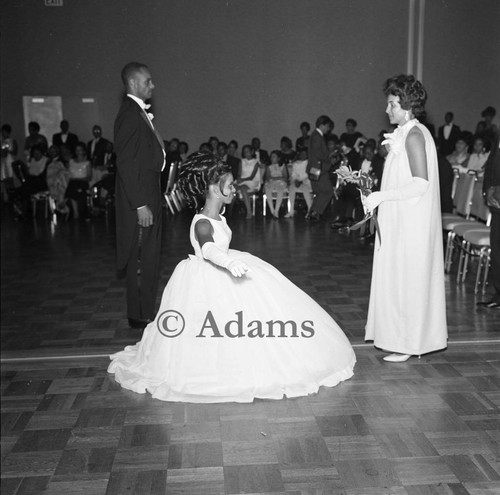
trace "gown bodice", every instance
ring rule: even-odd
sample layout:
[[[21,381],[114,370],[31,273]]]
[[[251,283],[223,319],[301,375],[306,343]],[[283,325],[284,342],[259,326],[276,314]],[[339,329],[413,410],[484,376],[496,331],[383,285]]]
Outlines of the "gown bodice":
[[[232,232],[228,225],[224,216],[220,215],[220,220],[215,220],[210,218],[203,214],[196,214],[193,218],[190,229],[190,240],[193,247],[196,257],[203,258],[200,245],[195,234],[195,226],[198,221],[203,219],[209,221],[212,226],[214,243],[219,249],[225,253],[228,252],[230,243],[232,236]]]

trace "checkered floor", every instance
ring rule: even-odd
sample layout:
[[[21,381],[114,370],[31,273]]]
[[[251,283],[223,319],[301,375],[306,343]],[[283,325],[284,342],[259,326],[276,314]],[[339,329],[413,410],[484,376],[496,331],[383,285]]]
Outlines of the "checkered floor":
[[[465,285],[456,286],[453,272],[446,281],[450,344],[448,350],[392,366],[382,362],[382,353],[362,343],[368,302],[372,246],[353,234],[344,236],[332,231],[327,223],[311,226],[300,219],[276,221],[260,217],[247,221],[236,212],[230,223],[235,248],[249,251],[273,264],[320,303],[337,320],[354,345],[358,360],[353,379],[309,397],[239,404],[194,405],[162,402],[121,389],[106,372],[108,360],[105,355],[139,339],[141,333],[127,327],[123,281],[115,278],[113,216],[80,223],[60,223],[55,226],[41,219],[18,224],[3,210],[1,246],[2,432],[2,494],[182,494],[189,495],[253,493],[282,494],[414,495],[435,494],[472,495],[500,493],[500,314],[476,307],[471,272]],[[164,286],[176,263],[191,252],[187,234],[190,217],[184,214],[165,219],[161,282]]]

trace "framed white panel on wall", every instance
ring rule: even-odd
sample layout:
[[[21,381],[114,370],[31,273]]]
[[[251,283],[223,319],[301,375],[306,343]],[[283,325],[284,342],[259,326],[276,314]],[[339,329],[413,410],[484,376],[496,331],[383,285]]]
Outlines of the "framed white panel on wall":
[[[28,135],[28,123],[32,121],[37,122],[40,126],[40,133],[45,136],[50,144],[54,133],[60,132],[60,123],[63,118],[62,104],[62,100],[61,96],[23,96],[23,107],[25,135]]]

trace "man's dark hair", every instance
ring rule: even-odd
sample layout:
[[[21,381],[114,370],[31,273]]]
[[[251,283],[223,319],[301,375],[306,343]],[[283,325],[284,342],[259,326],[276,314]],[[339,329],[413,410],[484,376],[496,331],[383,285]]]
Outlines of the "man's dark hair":
[[[121,72],[121,78],[124,85],[128,88],[128,82],[131,77],[138,72],[144,69],[148,70],[148,67],[144,64],[136,62],[130,62],[124,66]]]
[[[320,126],[330,124],[332,121],[329,117],[325,115],[321,115],[321,116],[317,118],[315,125],[316,125],[316,128],[319,128]]]

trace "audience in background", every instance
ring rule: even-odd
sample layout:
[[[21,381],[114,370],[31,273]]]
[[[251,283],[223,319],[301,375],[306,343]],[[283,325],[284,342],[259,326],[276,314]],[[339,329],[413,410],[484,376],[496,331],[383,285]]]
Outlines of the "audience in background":
[[[246,209],[246,219],[253,218],[252,209],[250,203],[250,195],[259,192],[261,185],[261,177],[260,168],[261,164],[258,159],[253,157],[252,146],[246,144],[242,149],[242,158],[236,182],[236,186],[239,194],[240,194]]]
[[[300,137],[296,139],[295,148],[297,153],[298,153],[302,150],[306,150],[307,151],[309,143],[310,135],[309,137],[310,128],[310,124],[305,121],[300,124],[301,137],[300,135]]]
[[[347,119],[345,124],[346,128],[346,132],[342,133],[339,139],[344,142],[349,148],[357,150],[360,142],[366,139],[360,131],[356,131],[357,124],[356,120],[351,118]]]
[[[228,147],[226,143],[222,141],[220,141],[217,148],[217,155],[220,160],[227,164],[230,168],[234,178],[236,178],[238,175],[240,164],[240,160],[234,156],[228,154]]]
[[[254,157],[264,166],[270,163],[270,159],[269,154],[266,150],[261,149],[261,142],[258,137],[254,137],[251,141],[251,147]],[[244,156],[242,149],[242,157]]]
[[[69,122],[66,120],[61,120],[60,126],[61,132],[53,135],[52,144],[59,147],[59,148],[63,145],[67,146],[72,154],[75,154],[77,144],[80,142],[76,134],[69,132]]]
[[[281,205],[286,191],[287,191],[288,175],[287,161],[284,161],[281,155],[280,151],[276,150],[271,152],[270,159],[271,163],[266,166],[264,180],[265,180],[264,189],[266,195],[266,199],[270,212],[274,218],[278,219]],[[273,204],[273,195],[276,194],[276,202]]]
[[[489,106],[480,113],[483,119],[477,124],[475,134],[481,136],[484,140],[487,150],[489,151],[493,142],[494,142],[499,131],[497,124],[494,121],[496,114],[496,110],[493,106]]]
[[[475,136],[473,144],[472,151],[467,160],[463,165],[458,165],[459,172],[464,172],[473,171],[481,175],[484,173],[484,166],[488,158],[489,154],[486,150],[484,139],[482,136]]]
[[[87,203],[89,184],[92,177],[92,170],[90,161],[87,158],[85,143],[78,143],[75,148],[75,158],[72,158],[69,163],[69,181],[66,193],[66,197],[70,200],[71,209],[74,219],[79,219],[80,217],[87,218],[88,214]]]
[[[228,144],[228,155],[237,157],[238,143],[236,140],[231,140]]]
[[[313,199],[311,183],[308,177],[307,170],[308,159],[307,158],[307,150],[303,148],[298,152],[298,158],[292,163],[291,168],[290,181],[288,189],[289,191],[290,211],[285,216],[285,218],[293,218],[295,213],[294,205],[297,191],[298,192],[302,193],[307,206],[307,211],[311,210]]]
[[[12,165],[15,160],[17,153],[17,142],[11,137],[12,129],[8,123],[1,126],[1,160],[0,164],[1,198],[2,202],[7,203],[9,200],[8,190],[14,188],[14,174]]]
[[[65,215],[69,213],[69,209],[66,202],[66,192],[70,175],[69,171],[60,159],[60,151],[58,147],[53,144],[49,149],[49,159],[46,171],[46,181],[49,192],[55,203],[56,211]]]
[[[188,142],[182,141],[179,144],[179,155],[182,163],[183,162],[187,159],[187,158],[189,150]]]
[[[109,142],[108,140],[102,137],[102,128],[98,125],[93,125],[92,131],[93,139],[88,142],[87,147],[87,155],[89,158],[93,167],[103,167],[105,164],[105,157],[107,146]]]
[[[453,152],[446,157],[452,167],[458,167],[463,166],[469,157],[468,148],[468,136],[464,133],[462,133],[457,140],[455,144],[455,148]]]
[[[46,153],[48,149],[48,143],[46,137],[40,134],[40,125],[36,122],[33,121],[28,124],[28,130],[29,134],[26,138],[25,143],[24,150],[27,162],[31,158],[32,154],[32,150],[34,146],[38,146],[41,149],[42,153]]]
[[[453,112],[449,111],[445,114],[445,124],[439,127],[438,134],[437,146],[439,155],[445,157],[451,154],[455,149],[455,144],[461,134],[461,130],[459,126],[455,125],[453,121],[454,120],[454,116]]]
[[[293,149],[292,141],[288,136],[283,136],[280,141],[280,158],[281,162],[286,164],[290,164],[294,161],[296,157],[296,153]]]

